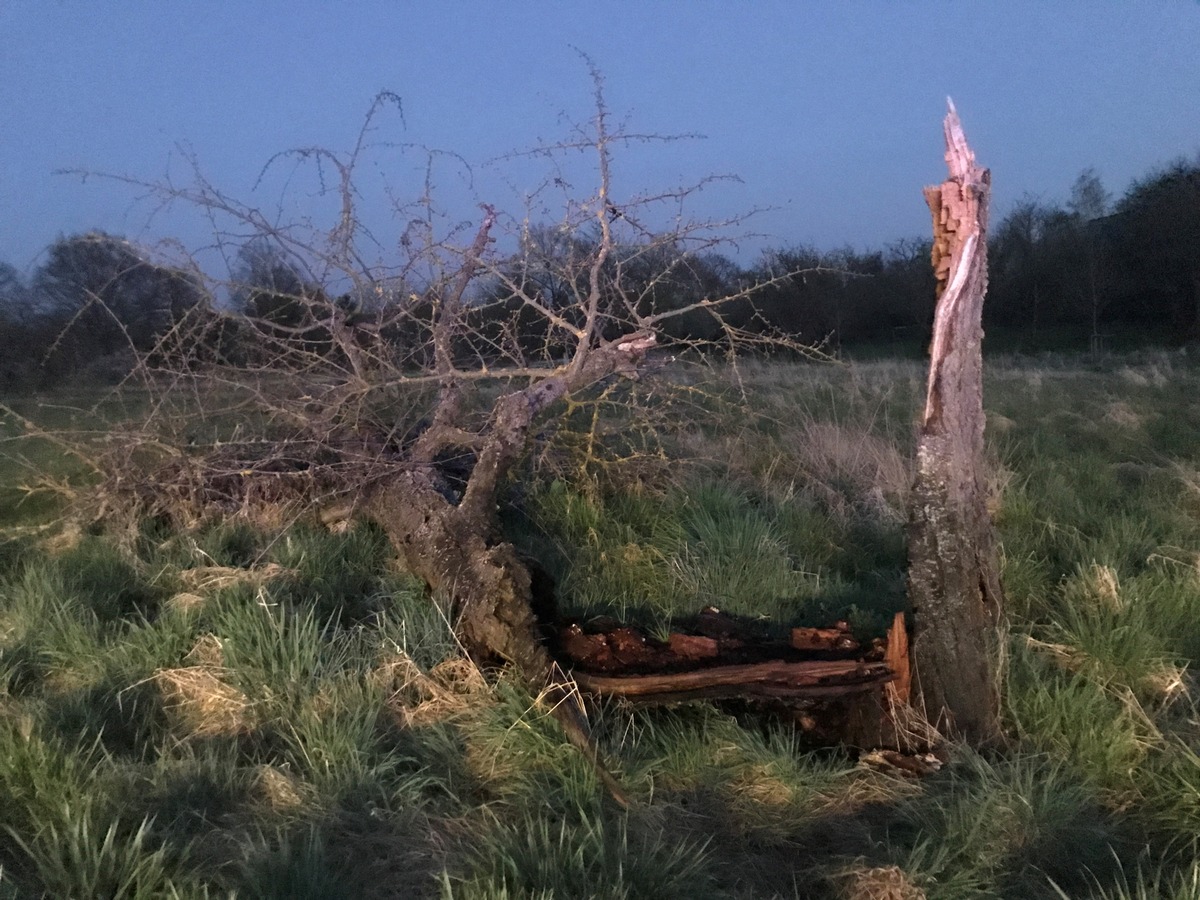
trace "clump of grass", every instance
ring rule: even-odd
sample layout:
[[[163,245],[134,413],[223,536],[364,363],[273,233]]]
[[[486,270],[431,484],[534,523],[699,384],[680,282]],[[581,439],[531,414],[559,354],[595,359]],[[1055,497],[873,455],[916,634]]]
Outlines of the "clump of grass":
[[[361,525],[339,535],[305,527],[294,527],[279,539],[272,551],[276,561],[290,571],[276,588],[278,598],[293,606],[311,609],[318,619],[348,627],[368,621],[384,609],[391,593],[386,566],[392,552],[385,534],[378,528]]]
[[[738,492],[717,484],[700,485],[689,493],[689,502],[680,509],[685,536],[672,561],[681,592],[699,606],[710,605],[735,614],[769,616],[782,600],[790,600],[800,593],[803,576],[796,569],[772,522],[752,508]]]
[[[346,897],[360,895],[362,886],[348,862],[333,859],[327,848],[327,838],[317,827],[308,826],[291,830],[261,831],[246,838],[243,858],[239,865],[235,883],[239,893],[264,900],[341,900]]]
[[[8,856],[17,860],[17,873],[23,883],[56,897],[97,896],[130,897],[166,896],[184,882],[177,859],[154,840],[149,819],[130,819],[117,800],[122,782],[96,743],[85,751],[65,747],[35,734],[26,735],[0,721],[0,808],[6,812],[0,846],[7,845]]]
[[[611,616],[657,630],[668,631],[671,621],[691,616],[706,605],[761,620],[771,631],[812,619],[822,624],[856,614],[872,628],[886,623],[901,605],[903,540],[898,526],[879,527],[868,519],[834,520],[801,498],[799,507],[750,495],[735,485],[705,480],[649,499],[574,491],[561,482],[529,499],[541,532],[524,540],[556,576],[564,614],[582,617]],[[547,543],[564,548],[548,555],[544,549]]]
[[[582,616],[613,615],[626,620],[641,618],[652,622],[668,618],[688,602],[669,564],[682,542],[682,532],[676,515],[677,503],[672,497],[642,498],[632,495],[610,497],[575,489],[559,479],[529,497],[530,516],[520,523],[526,531],[519,540],[538,558],[556,580],[564,614]]]
[[[107,821],[89,808],[67,807],[42,822],[39,827],[29,838],[9,832],[48,895],[63,897],[87,896],[143,898],[167,896],[174,886],[171,882],[171,861],[166,850],[151,848],[150,821],[144,820],[130,831],[117,817]]]
[[[1080,777],[1125,798],[1134,787],[1134,775],[1164,740],[1152,717],[1131,692],[1104,685],[1080,673],[1068,673],[1021,641],[1016,641],[1011,651],[1007,689],[1007,713],[1023,745],[1067,764]]]
[[[367,633],[375,638],[374,654],[382,658],[398,651],[410,658],[417,666],[426,671],[445,660],[460,657],[462,649],[447,613],[428,597],[423,586],[414,580],[397,578],[391,585],[385,608],[375,619]]]
[[[388,728],[383,716],[382,698],[370,683],[355,675],[325,680],[320,689],[294,712],[290,719],[275,726],[279,736],[277,760],[288,770],[297,774],[322,801],[335,804],[373,802],[387,804],[397,797],[401,803],[417,801],[423,790],[435,780],[426,775],[401,734]]]
[[[446,659],[427,672],[423,671],[408,654],[397,648],[375,668],[372,676],[385,692],[387,705],[405,727],[418,727],[462,718],[491,691],[478,665],[464,658]]]
[[[1128,597],[1122,589],[1117,572],[1110,566],[1092,565],[1080,569],[1061,586],[1057,614],[1049,624],[1036,630],[1048,635],[1048,642],[1027,637],[1028,646],[1046,653],[1069,670],[1085,672],[1101,682],[1130,688],[1145,702],[1166,703],[1180,696],[1184,690],[1184,669],[1160,639],[1156,612],[1139,598]]]
[[[842,900],[926,900],[927,895],[899,865],[870,867],[850,867],[835,874],[832,879],[837,887],[837,896]]]
[[[156,683],[163,695],[166,708],[179,723],[180,732],[188,739],[244,734],[255,726],[252,705],[244,693],[223,680],[220,671],[208,666],[199,665],[159,670],[155,676]]]
[[[727,751],[727,774],[720,789],[727,799],[728,808],[737,828],[761,841],[787,841],[822,823],[839,818],[850,819],[865,805],[876,803],[895,803],[913,794],[913,785],[903,780],[891,779],[851,764],[843,754],[805,750],[793,730],[776,729],[769,732],[747,731],[738,734],[738,742]]]
[[[311,610],[295,610],[274,602],[271,594],[264,591],[251,592],[243,586],[225,593],[205,611],[204,622],[218,641],[233,684],[253,700],[264,705],[264,713],[284,715],[293,709],[298,698],[310,692],[322,676],[343,666],[346,661],[346,644],[325,639],[321,623]]]
[[[1068,893],[1056,884],[1052,885],[1059,900],[1076,900],[1081,897],[1090,900],[1197,900],[1200,896],[1200,865],[1193,860],[1182,867],[1168,863],[1151,864],[1147,863],[1139,864],[1131,878],[1123,868],[1118,873],[1115,883],[1111,885],[1096,884],[1086,893]]]
[[[712,885],[704,845],[688,839],[673,839],[666,831],[638,824],[627,817],[607,817],[580,810],[557,821],[530,813],[513,822],[496,821],[472,849],[469,874],[459,879],[443,874],[441,896],[447,900],[477,900],[510,898],[602,897],[623,900],[642,897],[689,898],[708,895]]]
[[[899,525],[904,521],[906,500],[912,477],[910,465],[893,440],[888,440],[863,427],[834,422],[810,421],[782,435],[782,443],[788,447],[791,460],[790,470],[808,492],[834,514],[844,517],[869,517]]]
[[[26,562],[37,557],[35,535],[31,533],[6,533],[0,532],[0,578],[7,578],[18,572]]]
[[[155,834],[165,846],[173,847],[197,870],[213,870],[227,860],[214,854],[212,845],[218,843],[224,828],[253,811],[256,769],[248,763],[238,740],[214,737],[202,740],[170,742],[149,765],[141,766],[131,772],[130,789],[121,801],[131,814],[153,820]]]
[[[67,588],[87,608],[93,612],[98,622],[107,625],[139,619],[152,619],[157,611],[158,604],[164,597],[164,591],[148,582],[117,548],[97,538],[89,538],[57,559],[57,568],[63,575]]]
[[[496,685],[489,702],[480,706],[460,727],[465,743],[465,761],[479,789],[492,798],[511,804],[562,811],[591,808],[597,804],[603,790],[594,766],[569,742],[549,710],[510,677],[501,679]]]
[[[1200,757],[1194,748],[1175,742],[1140,773],[1140,799],[1143,805],[1140,811],[1141,817],[1150,824],[1154,830],[1162,834],[1184,836],[1186,841],[1193,842],[1200,833]],[[1200,849],[1192,845],[1191,850]]]
[[[273,580],[291,574],[287,569],[277,563],[271,562],[259,567],[247,568],[218,565],[199,565],[186,568],[177,573],[176,580],[189,591],[198,592],[202,599],[206,596],[239,585],[247,585],[255,587],[263,587]],[[189,601],[184,606],[197,605]]]
[[[858,842],[861,825],[856,818],[872,808],[904,802],[920,790],[914,782],[889,777],[855,765],[845,753],[808,747],[794,729],[780,722],[768,728],[746,727],[733,717],[708,706],[640,712],[620,732],[625,735],[622,750],[629,785],[637,785],[641,793],[665,804],[715,810],[722,832],[759,847],[802,846],[820,832],[819,843],[837,844],[839,834],[849,843]],[[801,851],[793,850],[789,857],[796,858]]]
[[[1086,885],[1089,879],[1114,868],[1126,839],[1105,813],[1096,793],[1060,766],[1045,758],[1019,756],[995,763],[967,755],[965,763],[948,771],[942,789],[907,807],[906,818],[917,829],[912,850],[900,864],[932,898],[1003,896],[1028,898],[1049,895],[1049,880],[1073,888]]]

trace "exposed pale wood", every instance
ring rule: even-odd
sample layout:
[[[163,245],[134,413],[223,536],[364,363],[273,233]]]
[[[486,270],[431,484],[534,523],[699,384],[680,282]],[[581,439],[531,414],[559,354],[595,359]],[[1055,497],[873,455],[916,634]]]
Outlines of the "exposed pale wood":
[[[894,680],[887,685],[887,692],[891,700],[896,703],[908,703],[911,693],[911,684],[910,649],[904,612],[897,612],[888,633],[884,662],[895,675]]]

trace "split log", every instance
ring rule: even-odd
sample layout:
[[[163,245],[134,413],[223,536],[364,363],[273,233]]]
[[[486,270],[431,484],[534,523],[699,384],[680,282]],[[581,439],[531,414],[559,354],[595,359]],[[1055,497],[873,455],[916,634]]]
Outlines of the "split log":
[[[774,641],[752,631],[745,623],[708,607],[689,626],[706,634],[672,633],[661,640],[650,637],[634,627],[605,620],[595,620],[589,633],[576,623],[565,623],[559,628],[557,651],[582,691],[600,695],[615,696],[642,704],[673,703],[707,699],[766,701],[793,709],[840,699],[856,705],[867,692],[882,695],[883,688],[898,677],[885,642],[877,638],[864,648],[853,638],[845,622],[830,628],[796,628],[790,642]],[[897,645],[904,662],[898,667],[901,677],[907,677],[907,637],[890,634],[886,642]],[[830,718],[820,713],[817,717],[839,723],[845,717],[839,712]],[[820,729],[827,735],[837,735],[839,725]],[[902,614],[896,619],[901,632],[904,627]]]
[[[792,700],[824,699],[868,691],[890,681],[894,676],[885,663],[848,660],[787,662],[776,660],[756,664],[719,666],[677,673],[634,676],[601,676],[575,671],[575,679],[581,688],[590,692],[633,699],[643,702],[680,702],[689,700],[724,698]]]
[[[910,507],[908,590],[914,616],[913,679],[927,718],[941,729],[981,747],[999,739],[998,627],[1002,605],[996,540],[986,503],[984,472],[984,415],[982,403],[982,307],[987,285],[987,236],[990,171],[977,165],[952,102],[944,124],[949,179],[924,191],[933,219],[934,243],[931,261],[939,283],[926,400],[920,427],[916,478]]]

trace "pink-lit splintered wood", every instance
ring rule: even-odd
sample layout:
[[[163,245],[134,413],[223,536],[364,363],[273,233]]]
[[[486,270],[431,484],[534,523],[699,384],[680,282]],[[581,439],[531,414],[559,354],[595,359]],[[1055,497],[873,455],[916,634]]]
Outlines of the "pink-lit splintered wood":
[[[915,616],[912,649],[914,691],[919,691],[926,716],[933,724],[978,746],[999,740],[998,626],[1002,602],[995,534],[987,508],[984,474],[984,417],[982,401],[982,309],[987,287],[987,237],[990,172],[977,164],[952,101],[944,125],[948,180],[923,192],[932,214],[934,240],[931,260],[937,278],[938,296],[930,354],[930,368],[917,455],[917,474],[910,506],[909,553],[909,596]]]

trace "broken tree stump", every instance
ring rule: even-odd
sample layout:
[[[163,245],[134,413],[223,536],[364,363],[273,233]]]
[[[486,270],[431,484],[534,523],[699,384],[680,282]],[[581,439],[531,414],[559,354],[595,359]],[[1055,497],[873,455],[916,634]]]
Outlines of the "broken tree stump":
[[[884,661],[895,675],[894,680],[886,686],[886,695],[890,702],[900,704],[908,704],[911,694],[911,677],[910,648],[904,612],[897,612],[894,617],[892,625],[888,633]]]
[[[914,615],[913,682],[927,719],[941,730],[981,747],[1000,739],[998,628],[1002,606],[996,538],[987,507],[984,473],[984,414],[982,402],[982,307],[987,285],[987,234],[990,171],[977,165],[951,101],[944,125],[949,179],[924,191],[932,214],[934,238],[932,263],[939,282],[925,407],[921,419],[915,483],[910,503],[908,591]]]

